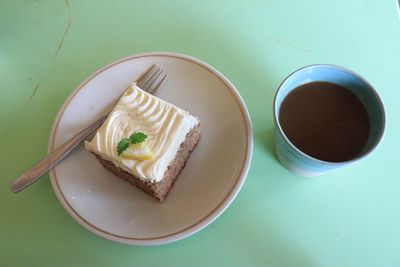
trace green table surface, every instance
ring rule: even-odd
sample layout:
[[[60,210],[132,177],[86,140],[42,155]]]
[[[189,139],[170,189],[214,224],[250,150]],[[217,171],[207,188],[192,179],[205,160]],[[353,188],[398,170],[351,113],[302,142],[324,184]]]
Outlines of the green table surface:
[[[18,0],[0,2],[0,266],[305,266],[309,267],[320,266],[400,266],[400,177],[399,173],[400,99],[399,81],[400,61],[400,21],[396,0],[338,0],[192,1],[174,0],[168,1]],[[82,80],[102,66],[123,57],[145,51],[167,51],[187,54],[211,64],[227,76],[237,88],[249,109],[254,129],[254,150],[252,164],[245,184],[232,205],[216,221],[195,235],[171,244],[155,247],[128,246],[103,239],[86,230],[71,218],[62,207],[53,192],[48,175],[21,193],[13,194],[8,189],[9,182],[28,167],[46,154],[48,137],[55,115],[66,98]],[[384,101],[387,113],[387,126],[384,140],[374,153],[359,163],[318,178],[302,178],[290,173],[279,164],[273,152],[273,133],[272,104],[275,91],[284,77],[297,68],[314,63],[333,63],[355,70],[373,84]]]

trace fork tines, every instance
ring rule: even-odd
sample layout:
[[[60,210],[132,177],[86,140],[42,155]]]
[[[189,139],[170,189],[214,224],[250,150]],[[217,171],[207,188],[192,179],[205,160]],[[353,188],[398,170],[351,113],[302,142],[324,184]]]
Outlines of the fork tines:
[[[154,64],[151,67],[147,72],[138,79],[137,83],[138,87],[151,94],[155,94],[157,91],[161,86],[165,80],[167,76],[168,75],[164,74],[161,68]]]

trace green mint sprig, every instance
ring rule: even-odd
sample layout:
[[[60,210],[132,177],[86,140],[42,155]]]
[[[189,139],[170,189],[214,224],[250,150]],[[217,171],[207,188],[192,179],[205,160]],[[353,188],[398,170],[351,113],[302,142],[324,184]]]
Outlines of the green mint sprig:
[[[147,137],[147,135],[141,132],[135,132],[137,133],[133,133],[129,138],[124,138],[118,143],[117,148],[118,155],[122,154],[125,150],[127,150],[130,145],[133,144],[137,144],[145,141]]]

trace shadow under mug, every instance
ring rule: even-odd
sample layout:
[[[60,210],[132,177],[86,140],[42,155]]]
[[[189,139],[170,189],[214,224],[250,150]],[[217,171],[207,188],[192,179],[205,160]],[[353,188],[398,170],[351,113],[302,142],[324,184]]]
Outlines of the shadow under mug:
[[[375,90],[364,78],[352,71],[339,66],[324,64],[305,66],[297,70],[288,76],[280,85],[276,93],[273,106],[275,129],[275,149],[277,157],[282,165],[294,173],[301,176],[318,176],[335,169],[352,164],[364,158],[374,150],[380,142],[383,136],[385,128],[385,112],[383,104],[379,96]],[[287,137],[283,131],[279,121],[279,114],[281,105],[283,101],[288,94],[299,86],[311,82],[329,82],[343,87],[351,91],[360,101],[366,109],[370,122],[370,133],[366,144],[360,154],[355,158],[351,160],[342,162],[330,162],[317,159],[308,155],[297,148]]]

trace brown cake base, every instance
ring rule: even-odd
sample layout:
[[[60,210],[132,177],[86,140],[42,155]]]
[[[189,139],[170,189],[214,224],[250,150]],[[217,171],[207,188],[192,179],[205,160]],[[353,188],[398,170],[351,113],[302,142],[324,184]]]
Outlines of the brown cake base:
[[[165,172],[164,177],[161,181],[157,183],[153,183],[144,181],[121,169],[117,167],[110,161],[106,160],[102,158],[98,155],[93,153],[101,164],[107,169],[115,174],[119,177],[127,181],[132,184],[141,189],[148,194],[156,198],[161,202],[164,201],[169,192],[170,191],[180,172],[183,168],[192,151],[198,142],[200,137],[200,133],[199,126],[195,127],[187,135],[185,141],[181,145],[179,150],[175,158],[172,162],[168,167],[167,171]]]

